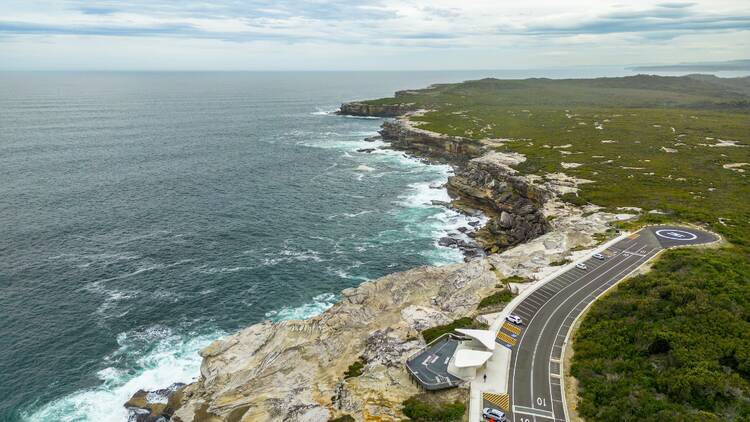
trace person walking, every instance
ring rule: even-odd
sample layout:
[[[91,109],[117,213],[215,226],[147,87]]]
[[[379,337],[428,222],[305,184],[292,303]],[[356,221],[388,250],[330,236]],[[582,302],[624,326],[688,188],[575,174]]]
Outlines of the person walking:
[[[485,375],[484,373],[483,379],[486,384],[487,377],[486,373]]]

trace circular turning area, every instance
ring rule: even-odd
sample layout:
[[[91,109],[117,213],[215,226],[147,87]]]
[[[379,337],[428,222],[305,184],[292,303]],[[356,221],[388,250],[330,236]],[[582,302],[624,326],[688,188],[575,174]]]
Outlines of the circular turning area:
[[[680,241],[689,241],[697,239],[697,235],[691,232],[683,230],[673,229],[662,229],[654,232],[657,236],[671,240]]]

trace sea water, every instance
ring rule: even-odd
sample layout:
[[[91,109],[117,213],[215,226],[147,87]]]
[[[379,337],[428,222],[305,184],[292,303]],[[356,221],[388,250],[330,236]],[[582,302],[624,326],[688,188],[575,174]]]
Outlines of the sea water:
[[[341,290],[384,275],[421,265],[454,263],[463,259],[457,250],[438,247],[436,240],[469,221],[464,217],[430,202],[449,200],[444,189],[433,189],[446,181],[451,168],[426,164],[363,138],[375,135],[382,120],[343,117],[331,114],[342,101],[391,95],[395,90],[476,76],[454,73],[11,73],[0,75],[0,348],[0,421],[126,421],[125,401],[139,388],[151,389],[193,380],[199,375],[199,350],[213,340],[259,321],[307,318],[331,307]],[[356,152],[363,148],[378,148],[372,153]]]
[[[468,218],[431,203],[450,200],[445,189],[437,189],[449,176],[451,167],[427,164],[364,138],[375,134],[383,120],[332,115],[342,101],[389,96],[396,90],[484,77],[575,76],[570,72],[474,72],[96,73],[0,73],[0,421],[126,421],[124,403],[137,389],[153,389],[193,380],[199,375],[199,350],[213,340],[264,319],[278,320],[308,318],[334,305],[341,290],[384,275],[422,265],[440,265],[463,260],[458,250],[438,247],[437,239],[469,223]],[[356,151],[363,148],[378,148],[372,153]]]

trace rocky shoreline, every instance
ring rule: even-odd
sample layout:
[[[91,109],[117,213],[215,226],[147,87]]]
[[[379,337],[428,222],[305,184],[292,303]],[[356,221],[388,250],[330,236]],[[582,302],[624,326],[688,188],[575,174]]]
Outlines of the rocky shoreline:
[[[156,407],[148,401],[149,392],[141,392],[128,402],[132,422],[172,421],[183,422],[214,421],[324,421],[346,415],[358,421],[402,421],[401,402],[420,391],[404,369],[405,359],[425,345],[421,330],[468,316],[478,318],[477,306],[483,298],[497,291],[498,284],[507,277],[520,276],[533,282],[511,287],[521,290],[555,270],[549,263],[581,253],[597,244],[596,235],[606,231],[610,222],[627,217],[602,212],[595,206],[580,208],[560,202],[556,194],[574,189],[578,181],[557,175],[542,180],[518,174],[511,166],[524,157],[493,152],[481,142],[448,137],[414,127],[405,117],[383,123],[381,135],[392,147],[428,159],[450,164],[456,169],[447,186],[454,200],[449,206],[468,212],[482,211],[490,221],[473,235],[490,256],[479,254],[469,262],[439,267],[422,267],[373,280],[342,292],[342,300],[324,313],[304,321],[262,322],[213,343],[200,353],[203,358],[200,377],[196,382],[175,390]],[[341,114],[394,117],[416,112],[408,104],[397,107],[350,103],[342,105]],[[349,370],[358,361],[362,368],[353,377]],[[462,246],[450,240],[440,240],[447,245]]]

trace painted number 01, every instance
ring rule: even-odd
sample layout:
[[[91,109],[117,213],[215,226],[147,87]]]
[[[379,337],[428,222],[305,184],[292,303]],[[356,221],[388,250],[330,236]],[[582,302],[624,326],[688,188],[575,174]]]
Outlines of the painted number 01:
[[[540,406],[547,406],[546,399],[541,397],[538,397],[536,400],[537,405]]]
[[[518,421],[523,422],[531,422],[529,418],[524,418],[522,417],[518,419],[520,420]]]

